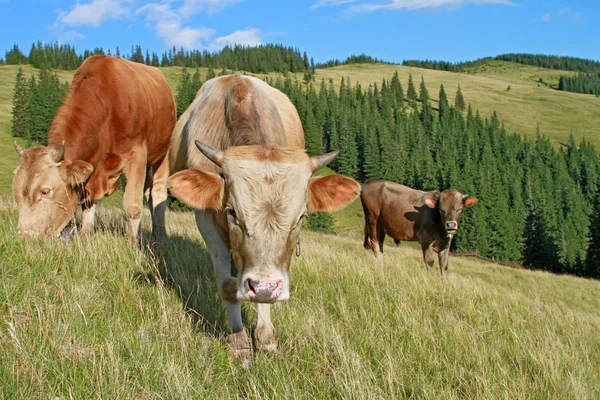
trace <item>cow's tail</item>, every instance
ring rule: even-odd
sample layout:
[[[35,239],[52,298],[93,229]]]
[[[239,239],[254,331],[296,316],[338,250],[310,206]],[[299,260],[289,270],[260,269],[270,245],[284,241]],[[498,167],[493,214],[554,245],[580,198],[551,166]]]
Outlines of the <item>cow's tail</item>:
[[[230,86],[227,92],[225,100],[226,124],[230,132],[237,132],[236,137],[240,138],[240,143],[231,143],[234,145],[241,145],[246,144],[243,138],[247,135],[254,135],[256,125],[255,125],[253,109],[254,108],[253,95],[253,88],[250,81],[241,77],[236,77],[237,82]]]

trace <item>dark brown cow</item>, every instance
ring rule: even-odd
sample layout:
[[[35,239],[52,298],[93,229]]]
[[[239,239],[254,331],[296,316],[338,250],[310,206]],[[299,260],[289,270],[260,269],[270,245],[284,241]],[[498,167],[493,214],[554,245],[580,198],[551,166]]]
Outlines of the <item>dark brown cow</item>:
[[[331,211],[344,207],[358,196],[361,187],[354,180],[337,174],[311,178],[313,172],[333,159],[338,153],[309,158],[304,148],[304,134],[297,111],[285,95],[259,79],[240,75],[218,77],[205,83],[192,104],[179,120],[173,135],[170,151],[171,170],[176,173],[169,179],[169,188],[176,197],[195,209],[196,222],[212,258],[219,292],[227,311],[228,321],[232,333],[227,339],[235,356],[246,364],[250,362],[249,341],[243,327],[240,301],[257,302],[257,326],[254,332],[255,344],[258,350],[272,351],[276,349],[275,331],[270,316],[270,303],[287,300],[290,296],[289,267],[305,214],[316,211]],[[237,270],[237,277],[231,277],[230,266],[233,261]]]
[[[446,190],[442,192],[425,192],[392,182],[380,180],[364,183],[361,194],[361,200],[365,217],[365,248],[372,250],[376,257],[380,257],[386,235],[391,236],[397,245],[401,240],[410,241],[418,241],[422,249],[426,268],[430,272],[434,262],[434,252],[438,253],[441,275],[446,276],[448,264],[448,255],[452,239],[457,230],[463,208],[472,206],[477,203],[477,199],[453,189]]]
[[[165,238],[166,183],[169,173],[166,155],[176,120],[175,105],[173,95],[163,75],[158,69],[115,57],[95,56],[87,59],[77,71],[64,103],[58,110],[50,128],[47,147],[22,149],[15,143],[16,148],[21,157],[20,166],[14,171],[13,192],[20,210],[18,228],[20,234],[44,234],[56,237],[72,219],[79,204],[84,204],[82,232],[93,233],[95,203],[116,190],[120,176],[125,175],[127,182],[123,198],[123,207],[130,221],[133,235],[139,240],[141,235],[142,198],[146,189],[153,216],[153,231],[161,240]]]

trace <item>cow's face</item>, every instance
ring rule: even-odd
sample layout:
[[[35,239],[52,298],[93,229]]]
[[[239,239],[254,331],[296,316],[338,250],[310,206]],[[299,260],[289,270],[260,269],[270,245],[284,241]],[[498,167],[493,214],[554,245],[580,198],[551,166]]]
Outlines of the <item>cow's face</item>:
[[[425,204],[431,208],[436,208],[439,210],[442,226],[449,237],[453,236],[457,231],[461,216],[464,207],[470,207],[476,204],[478,199],[468,195],[464,195],[458,191],[453,189],[449,189],[442,192],[429,192],[425,194]]]
[[[13,193],[19,209],[18,234],[58,236],[73,217],[79,204],[76,187],[86,181],[89,176],[93,171],[93,166],[83,161],[77,161],[71,162],[63,160],[64,145],[57,149],[49,147],[22,149],[15,143],[15,147],[21,158],[20,166],[14,171],[13,186]]]
[[[292,254],[295,248],[304,216],[308,213],[318,211],[333,211],[344,207],[359,195],[360,185],[352,179],[339,175],[311,178],[312,172],[334,158],[334,154],[311,158],[301,149],[271,148],[260,146],[247,146],[233,147],[224,152],[220,152],[198,143],[200,150],[223,169],[221,176],[196,170],[186,170],[173,175],[169,181],[169,187],[173,194],[186,204],[197,209],[215,208],[226,214],[229,239],[232,257],[238,270],[237,299],[265,303],[289,299],[289,270]]]

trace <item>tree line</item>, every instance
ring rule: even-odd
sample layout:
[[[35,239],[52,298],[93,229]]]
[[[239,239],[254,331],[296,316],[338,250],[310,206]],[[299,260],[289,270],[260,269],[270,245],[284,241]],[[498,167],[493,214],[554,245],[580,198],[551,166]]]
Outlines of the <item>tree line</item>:
[[[591,244],[600,242],[598,185],[600,166],[596,149],[586,139],[577,144],[572,136],[566,145],[558,149],[540,132],[533,138],[507,132],[495,113],[488,117],[483,117],[469,106],[464,112],[465,100],[458,86],[453,105],[449,100],[444,85],[440,87],[438,109],[433,108],[425,82],[422,77],[418,90],[410,75],[406,92],[396,72],[392,78],[364,88],[343,78],[338,89],[332,81],[306,84],[290,77],[269,79],[269,83],[286,94],[297,108],[304,127],[307,151],[311,156],[341,149],[341,155],[330,165],[334,170],[363,182],[369,179],[385,179],[423,190],[439,190],[452,187],[481,199],[477,206],[464,212],[461,225],[454,242],[453,251],[473,252],[496,260],[521,262],[527,267],[600,278],[600,252]],[[178,113],[189,106],[201,82],[198,72],[191,74],[185,70],[176,93]],[[13,113],[13,133],[20,120],[14,113],[24,108],[31,114],[38,113],[21,101],[24,77],[17,78]],[[322,214],[310,221],[314,229],[331,230],[331,215]],[[54,82],[51,86],[60,98],[66,88]],[[45,126],[49,126],[52,114],[44,112]],[[37,135],[31,139],[44,143],[43,135]]]
[[[127,54],[122,54],[118,46],[114,53],[109,49],[97,48],[91,50],[85,50],[82,55],[77,54],[74,47],[67,44],[63,45],[38,42],[33,44],[28,56],[23,53],[16,44],[9,50],[5,52],[4,62],[10,65],[25,64],[29,63],[38,68],[73,70],[78,69],[85,59],[93,55],[110,55],[121,56],[132,61],[148,65],[166,67],[173,66],[197,68],[203,67],[219,69],[243,71],[258,73],[279,72],[284,74],[289,72],[293,73],[305,71],[314,68],[314,61],[308,59],[306,52],[302,55],[298,49],[281,45],[268,44],[251,47],[247,46],[226,46],[222,50],[214,52],[195,50],[188,51],[174,47],[160,54],[148,50],[144,51],[140,45],[131,46],[131,52]]]
[[[575,76],[560,75],[558,89],[560,90],[578,93],[600,95],[600,73],[581,73]]]
[[[13,136],[26,139],[29,143],[34,142],[42,144],[47,144],[48,133],[52,120],[58,109],[63,102],[69,87],[67,82],[61,84],[56,74],[45,69],[41,69],[37,78],[32,74],[28,79],[20,68],[16,77],[13,99],[11,132]]]

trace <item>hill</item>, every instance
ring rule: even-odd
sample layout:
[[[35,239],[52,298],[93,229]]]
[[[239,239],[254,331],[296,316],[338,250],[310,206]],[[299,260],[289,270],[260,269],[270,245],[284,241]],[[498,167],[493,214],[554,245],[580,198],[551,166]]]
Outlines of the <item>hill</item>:
[[[103,208],[96,235],[91,239],[66,242],[15,238],[17,212],[6,200],[0,202],[0,259],[2,329],[0,333],[0,398],[104,397],[109,398],[381,398],[404,397],[447,398],[597,398],[600,394],[600,359],[600,282],[539,272],[515,270],[469,258],[451,257],[451,275],[446,281],[424,272],[420,252],[409,248],[387,249],[381,264],[362,248],[360,240],[303,232],[303,256],[293,259],[291,300],[272,311],[280,345],[278,354],[256,354],[250,373],[231,364],[223,341],[227,320],[217,295],[210,261],[190,213],[168,213],[168,228],[171,238],[164,264],[149,254],[136,254],[126,243],[126,223],[120,211]],[[247,330],[251,331],[256,318],[251,304],[243,305]],[[169,286],[156,278],[158,270],[167,268],[175,283]],[[146,214],[143,227],[151,226]]]
[[[439,85],[444,84],[449,100],[453,104],[456,88],[459,83],[467,101],[484,116],[489,116],[495,110],[507,128],[526,135],[535,135],[538,123],[542,134],[549,136],[555,144],[567,142],[569,133],[573,133],[576,139],[585,137],[600,149],[600,137],[596,127],[600,125],[600,113],[596,112],[600,104],[600,97],[558,91],[551,88],[557,85],[560,75],[575,73],[564,71],[552,70],[503,61],[491,60],[470,69],[464,73],[448,72],[386,64],[353,64],[317,70],[316,85],[322,79],[333,80],[337,87],[342,78],[349,78],[352,84],[359,82],[364,88],[373,83],[381,84],[382,79],[390,79],[397,70],[406,91],[408,75],[412,74],[417,85],[422,75],[427,85],[435,107],[436,105]],[[12,94],[18,66],[0,66],[0,149],[4,155],[0,163],[0,193],[9,196],[13,168],[19,162],[13,149],[10,134],[10,117]],[[348,209],[336,215],[336,225],[339,230],[357,235],[361,234],[363,220],[361,206],[357,202]],[[181,75],[181,67],[161,68],[175,92]],[[72,79],[74,71],[57,71],[61,81]],[[25,65],[24,69],[27,74],[37,74],[37,69]],[[200,69],[202,80],[206,77],[209,69]],[[280,74],[258,75],[276,78]],[[110,198],[109,202],[118,203],[118,198]],[[302,80],[302,74],[297,74],[297,79]],[[507,91],[508,84],[512,90]]]

